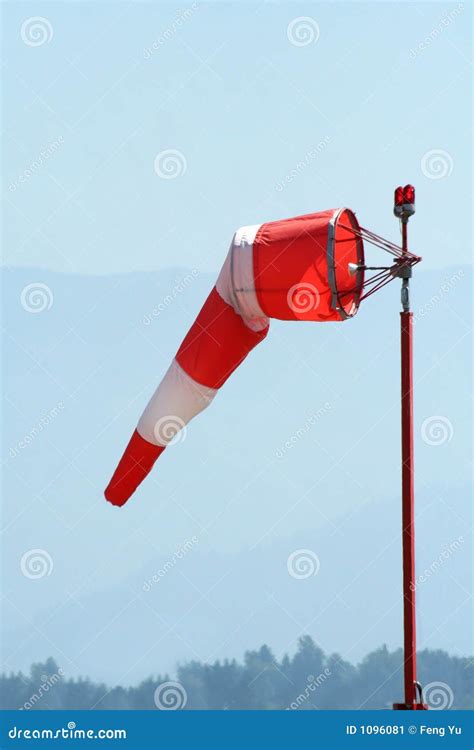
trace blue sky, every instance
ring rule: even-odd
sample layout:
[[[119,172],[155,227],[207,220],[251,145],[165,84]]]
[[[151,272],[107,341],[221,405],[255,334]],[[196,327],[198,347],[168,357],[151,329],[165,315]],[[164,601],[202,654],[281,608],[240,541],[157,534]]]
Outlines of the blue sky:
[[[100,274],[177,266],[218,271],[234,230],[239,226],[346,204],[354,209],[364,225],[396,240],[399,232],[390,212],[393,186],[411,180],[418,188],[418,213],[412,227],[412,244],[425,257],[425,268],[470,262],[467,215],[470,209],[470,6],[466,3],[186,3],[11,3],[5,5],[4,175],[6,264]],[[170,149],[179,152],[180,175],[166,180],[155,172],[155,156]],[[39,16],[39,39],[26,22]]]
[[[104,502],[103,491],[142,410],[209,291],[237,227],[343,205],[355,209],[362,224],[396,242],[400,233],[392,212],[392,188],[410,181],[417,187],[417,213],[410,225],[411,248],[425,258],[414,279],[418,567],[423,572],[460,536],[459,547],[420,588],[418,631],[421,646],[465,654],[471,651],[470,605],[471,381],[468,339],[471,332],[471,130],[470,5],[455,3],[182,3],[4,3],[3,186],[5,293],[3,576],[6,669],[19,669],[52,654],[68,673],[128,683],[187,659],[237,656],[267,640],[277,653],[293,650],[298,636],[307,631],[328,651],[337,650],[354,661],[385,641],[391,648],[401,645],[398,284],[368,300],[354,320],[334,327],[272,322],[270,334],[220,392],[214,406],[191,424],[186,441],[168,451],[135,497],[121,512]],[[322,562],[318,576],[302,582],[287,575],[287,556],[297,550],[311,549]],[[145,593],[142,585],[172,558],[177,547],[196,536],[200,542],[160,585]],[[44,552],[45,576],[25,576],[25,562],[36,549]],[[311,430],[305,428],[312,413],[320,415]],[[293,448],[280,450],[302,432]]]

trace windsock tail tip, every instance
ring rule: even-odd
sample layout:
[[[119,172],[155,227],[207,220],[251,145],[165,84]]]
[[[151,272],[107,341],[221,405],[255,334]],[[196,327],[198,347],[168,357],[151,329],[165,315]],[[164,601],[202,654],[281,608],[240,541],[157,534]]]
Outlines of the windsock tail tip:
[[[104,492],[104,496],[107,501],[112,505],[118,507],[122,507],[126,503],[130,496],[128,493],[124,493],[118,492],[113,480],[112,479]]]
[[[164,451],[164,446],[154,445],[146,440],[135,430],[114,473],[112,478],[104,493],[106,500],[115,506],[121,507],[125,504],[148,474],[159,456]]]

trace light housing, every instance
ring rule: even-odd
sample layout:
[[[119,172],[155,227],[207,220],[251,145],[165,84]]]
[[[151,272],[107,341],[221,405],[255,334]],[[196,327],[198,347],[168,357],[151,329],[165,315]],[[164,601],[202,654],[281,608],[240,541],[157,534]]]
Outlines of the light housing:
[[[394,194],[394,206],[399,206],[403,205],[404,201],[404,189],[401,185],[395,189]]]
[[[403,203],[407,203],[413,205],[415,204],[415,189],[413,185],[407,184],[403,189]]]
[[[394,192],[394,207],[393,211],[396,216],[404,221],[409,217],[415,213],[415,189],[413,185],[408,184],[404,187],[398,186]]]

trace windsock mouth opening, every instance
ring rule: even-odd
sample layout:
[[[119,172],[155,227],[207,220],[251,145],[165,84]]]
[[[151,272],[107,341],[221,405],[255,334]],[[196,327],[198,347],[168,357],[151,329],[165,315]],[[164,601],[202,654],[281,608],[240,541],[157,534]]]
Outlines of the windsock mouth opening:
[[[337,310],[342,319],[353,317],[358,311],[364,284],[364,247],[359,224],[354,213],[349,208],[340,208],[329,223],[327,254],[329,284],[331,291],[331,302],[333,309]]]
[[[338,321],[354,316],[359,306],[363,284],[363,269],[358,269],[364,260],[363,244],[357,219],[349,208],[341,207],[262,225],[255,236],[253,258],[255,286],[260,307],[269,318],[304,321]],[[356,273],[349,273],[348,266],[350,262],[357,265]]]

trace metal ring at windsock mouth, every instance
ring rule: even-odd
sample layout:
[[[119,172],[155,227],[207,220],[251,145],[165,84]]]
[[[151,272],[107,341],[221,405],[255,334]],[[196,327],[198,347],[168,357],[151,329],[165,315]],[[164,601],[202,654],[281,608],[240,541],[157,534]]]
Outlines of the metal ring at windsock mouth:
[[[341,208],[336,210],[328,225],[327,253],[328,280],[331,293],[331,304],[333,309],[337,311],[341,319],[343,320],[353,317],[357,312],[359,307],[364,281],[364,250],[363,241],[360,235],[360,228],[355,214],[349,208]],[[354,276],[354,287],[350,291],[342,292],[337,287],[336,251],[337,241],[336,235],[340,220],[344,217],[349,221],[351,227],[354,231],[353,238],[356,245],[357,263],[357,270]],[[350,307],[343,301],[343,297],[350,294],[351,298]],[[345,225],[343,229],[350,230]]]

